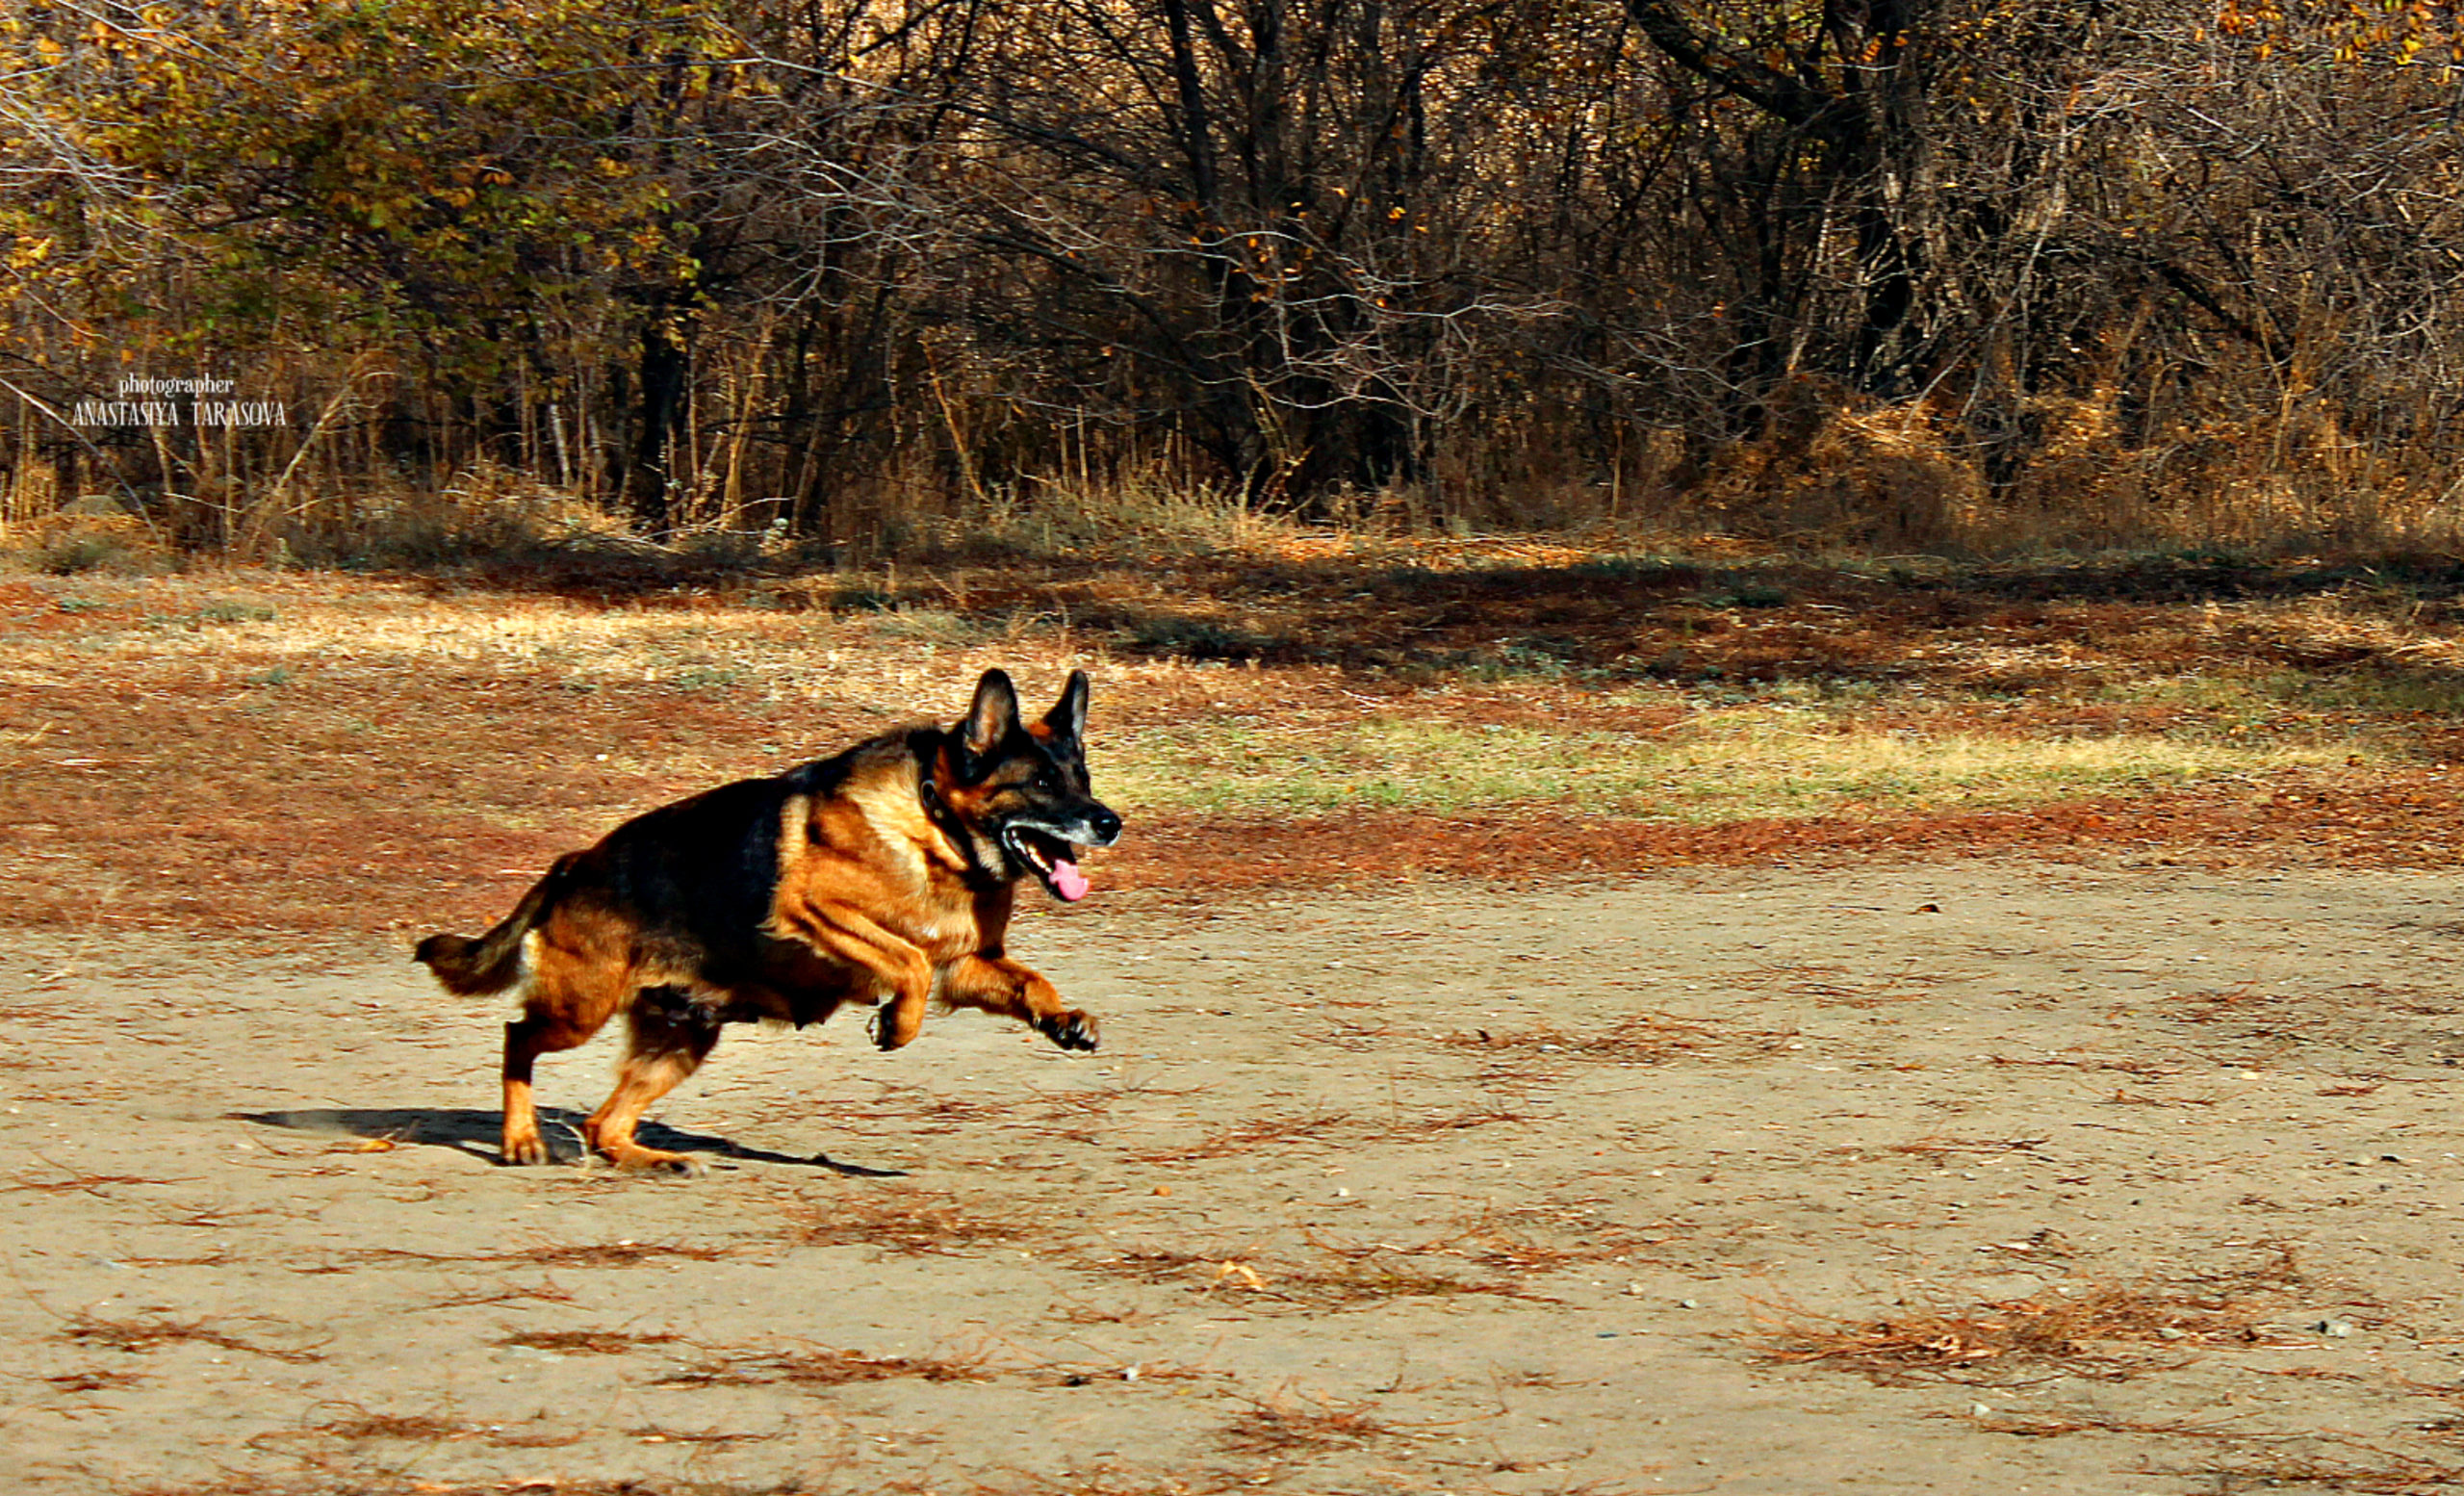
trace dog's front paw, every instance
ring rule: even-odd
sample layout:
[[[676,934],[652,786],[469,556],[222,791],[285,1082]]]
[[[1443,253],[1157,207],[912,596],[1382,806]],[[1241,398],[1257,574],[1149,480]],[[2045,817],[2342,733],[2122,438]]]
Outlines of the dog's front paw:
[[[911,1001],[902,998],[887,1004],[875,1015],[870,1037],[881,1050],[889,1051],[904,1047],[919,1036],[924,1017],[925,1003],[920,999]]]
[[[1092,1015],[1072,1010],[1040,1020],[1037,1027],[1056,1045],[1065,1049],[1093,1051],[1099,1047],[1099,1023]]]

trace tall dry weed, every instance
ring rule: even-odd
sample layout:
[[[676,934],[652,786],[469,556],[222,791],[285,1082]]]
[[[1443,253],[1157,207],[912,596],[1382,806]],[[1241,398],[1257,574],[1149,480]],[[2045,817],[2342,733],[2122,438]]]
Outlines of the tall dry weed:
[[[1171,453],[996,477],[974,467],[956,484],[932,450],[903,449],[823,500],[756,495],[678,503],[677,528],[653,542],[587,486],[557,483],[544,471],[476,456],[436,485],[378,463],[268,460],[198,477],[191,491],[80,497],[60,488],[50,468],[28,464],[6,478],[0,543],[40,570],[151,569],[185,552],[316,566],[518,565],[619,559],[659,570],[759,560],[857,567],[887,560],[1224,553],[1272,547],[1306,530],[1387,538],[1496,531],[1553,532],[1677,550],[1739,542],[1805,553],[2007,556],[2056,552],[2219,549],[2259,555],[2434,551],[2464,544],[2454,482],[2426,452],[2353,434],[2326,402],[2284,385],[2276,401],[2217,395],[2153,413],[2114,382],[2027,396],[1989,412],[1945,394],[1888,403],[1804,375],[1784,382],[1767,404],[1760,430],[1701,459],[1681,431],[1637,429],[1577,450],[1561,421],[1444,451],[1426,471],[1387,488],[1322,492],[1303,509],[1276,493],[1205,481]]]
[[[2417,453],[2363,441],[2344,429],[2327,403],[2288,397],[2272,407],[2212,400],[2154,418],[2131,409],[2116,386],[2029,396],[1991,417],[1944,397],[1884,404],[1812,378],[1798,378],[1774,397],[1763,430],[1717,454],[1681,499],[1700,524],[1761,541],[1814,552],[1930,552],[1990,556],[2057,552],[2218,549],[2261,554],[2402,552],[2450,548],[2464,538],[2449,484]]]
[[[1925,403],[1887,405],[1855,397],[1825,381],[1803,377],[1789,381],[1775,397],[1762,431],[1715,457],[1686,498],[1700,514],[1737,534],[1822,551],[1973,549],[1982,538],[1989,504],[1987,486],[1973,457],[1960,452],[1945,414]]]

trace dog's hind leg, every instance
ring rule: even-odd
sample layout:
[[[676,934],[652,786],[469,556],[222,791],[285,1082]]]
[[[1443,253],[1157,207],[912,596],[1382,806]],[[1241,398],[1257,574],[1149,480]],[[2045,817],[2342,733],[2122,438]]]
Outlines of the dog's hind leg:
[[[533,1098],[533,1068],[539,1055],[577,1047],[594,1036],[632,989],[622,967],[546,942],[535,930],[526,938],[523,950],[524,1017],[506,1023],[502,1066],[502,1160],[511,1165],[546,1164],[552,1156],[538,1126]]]
[[[694,1002],[689,993],[670,986],[642,990],[629,1012],[629,1044],[614,1091],[583,1125],[589,1144],[622,1170],[667,1169],[689,1173],[696,1167],[685,1155],[637,1145],[632,1136],[644,1111],[696,1070],[717,1042],[722,1022],[714,1012]]]
[[[538,1127],[533,1099],[533,1068],[538,1055],[575,1047],[588,1040],[599,1025],[578,1026],[567,1020],[561,1013],[533,1011],[506,1023],[502,1068],[502,1108],[501,1157],[506,1164],[530,1165],[547,1163],[551,1155]]]

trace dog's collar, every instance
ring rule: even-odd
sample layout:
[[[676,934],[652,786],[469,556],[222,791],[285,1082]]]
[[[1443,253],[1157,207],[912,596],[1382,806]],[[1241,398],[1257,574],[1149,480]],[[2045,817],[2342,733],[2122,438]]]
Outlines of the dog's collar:
[[[919,765],[918,797],[928,820],[946,835],[962,828],[954,812],[948,808],[939,791],[933,765]]]
[[[1002,870],[999,866],[987,868],[978,854],[977,837],[947,805],[939,791],[933,764],[919,764],[918,799],[927,818],[965,857],[968,872],[982,879],[999,881]],[[997,858],[1000,849],[993,849]]]

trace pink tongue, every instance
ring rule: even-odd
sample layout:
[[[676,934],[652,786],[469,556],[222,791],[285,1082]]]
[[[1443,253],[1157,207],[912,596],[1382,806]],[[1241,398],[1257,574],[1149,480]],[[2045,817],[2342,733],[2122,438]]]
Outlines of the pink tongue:
[[[1065,859],[1054,859],[1051,874],[1053,885],[1063,899],[1073,902],[1083,898],[1090,890],[1089,880],[1080,872],[1074,862]]]

